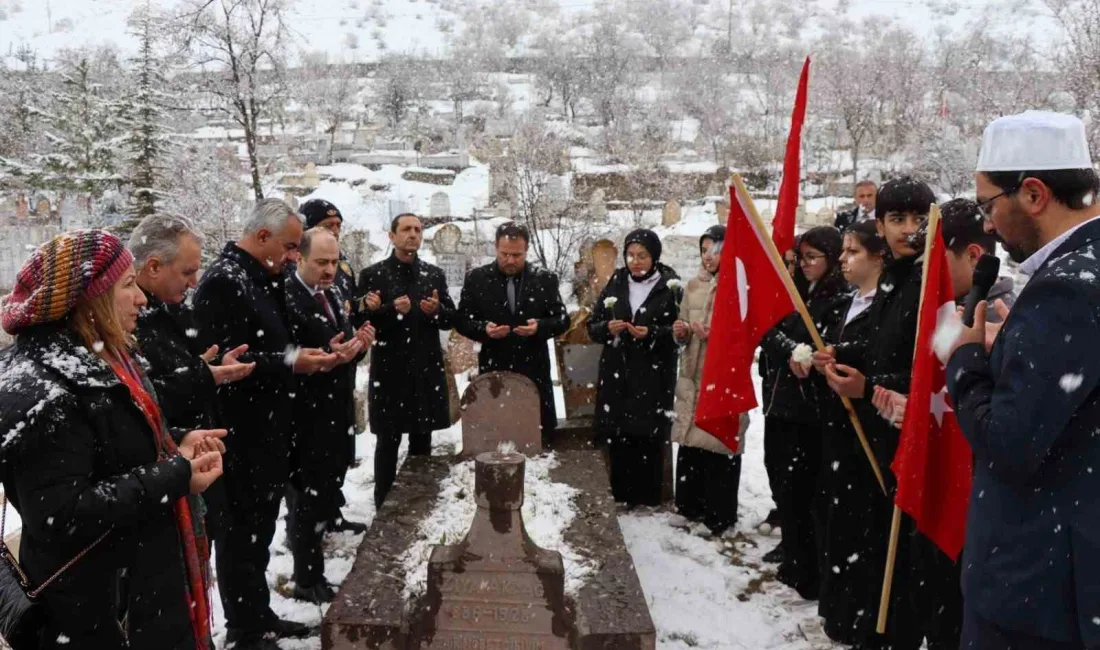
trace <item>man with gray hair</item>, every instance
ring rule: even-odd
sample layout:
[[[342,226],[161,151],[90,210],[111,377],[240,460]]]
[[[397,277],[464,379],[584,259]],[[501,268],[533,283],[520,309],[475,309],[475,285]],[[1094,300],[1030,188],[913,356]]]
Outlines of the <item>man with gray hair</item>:
[[[194,300],[199,344],[226,350],[246,343],[249,350],[240,357],[256,366],[250,377],[218,388],[224,422],[229,431],[224,479],[230,515],[224,543],[217,554],[218,581],[227,620],[228,641],[239,650],[272,649],[277,647],[271,637],[305,636],[311,631],[305,626],[279,619],[270,608],[270,594],[265,574],[281,500],[289,474],[293,394],[298,386],[294,375],[329,371],[340,362],[338,345],[331,351],[297,347],[288,328],[284,285],[281,274],[289,255],[297,250],[304,230],[301,218],[289,205],[278,199],[263,199],[256,203],[237,243],[228,243],[198,284]]]
[[[147,375],[155,386],[160,407],[172,433],[203,429],[222,428],[217,406],[217,386],[241,380],[253,371],[255,364],[241,362],[237,357],[248,349],[247,344],[226,352],[219,363],[214,363],[219,350],[216,345],[204,351],[199,345],[194,314],[185,294],[195,287],[201,262],[202,236],[185,217],[166,214],[155,214],[142,219],[131,235],[129,247],[135,258],[136,281],[147,297],[147,305],[139,312],[136,336],[140,351],[149,364]],[[207,506],[205,518],[209,535],[220,552],[227,523],[226,500],[223,481],[218,480],[202,495]]]

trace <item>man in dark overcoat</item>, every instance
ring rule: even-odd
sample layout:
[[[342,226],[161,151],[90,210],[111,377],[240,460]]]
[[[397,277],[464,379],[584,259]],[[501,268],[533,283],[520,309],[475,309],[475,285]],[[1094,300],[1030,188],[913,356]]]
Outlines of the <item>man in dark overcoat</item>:
[[[531,237],[528,228],[510,221],[500,226],[496,234],[496,261],[473,270],[468,275],[463,286],[456,327],[461,334],[481,344],[479,363],[479,372],[510,371],[524,375],[535,383],[540,393],[542,434],[545,443],[557,424],[550,370],[550,355],[547,341],[568,330],[569,319],[560,295],[558,276],[552,272],[532,266],[525,261]]]
[[[368,392],[370,429],[376,435],[375,468],[375,503],[381,506],[396,477],[398,452],[403,434],[408,434],[410,455],[431,455],[431,431],[450,427],[448,395],[440,331],[451,329],[455,313],[443,270],[420,259],[418,252],[423,239],[422,223],[415,214],[400,214],[392,220],[389,234],[393,249],[391,256],[363,270],[358,289],[366,294],[362,305],[376,331],[377,344],[372,348]]]

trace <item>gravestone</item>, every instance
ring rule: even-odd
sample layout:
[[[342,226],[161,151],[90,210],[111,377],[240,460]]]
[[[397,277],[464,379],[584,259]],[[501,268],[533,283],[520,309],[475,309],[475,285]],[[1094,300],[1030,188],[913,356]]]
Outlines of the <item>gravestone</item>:
[[[492,372],[477,376],[464,391],[461,401],[463,426],[462,455],[475,456],[484,452],[496,450],[502,442],[514,443],[517,451],[529,455],[542,453],[542,445],[540,423],[541,412],[539,391],[533,381],[521,374],[509,372]]]
[[[437,265],[444,271],[447,281],[448,287],[457,288],[463,286],[467,268],[467,255],[459,252],[462,235],[461,231],[455,224],[445,224],[436,231],[432,240],[432,249],[435,254]]]
[[[716,203],[717,222],[721,225],[726,225],[728,221],[730,206],[729,199],[724,199]]]
[[[524,501],[524,477],[525,457],[518,453],[485,452],[476,457],[475,490],[477,509],[465,539],[455,545],[434,547],[428,565],[427,596],[420,627],[412,646],[426,650],[449,650],[461,648],[568,650],[571,628],[564,602],[564,566],[560,553],[538,548],[527,535],[520,509]]]
[[[662,225],[667,226],[671,226],[680,222],[682,215],[681,207],[678,201],[674,200],[669,200],[664,206],[662,214]]]
[[[40,198],[36,205],[36,215],[40,218],[46,218],[51,216],[50,203],[48,199]]]
[[[316,164],[313,162],[307,162],[304,173],[302,177],[302,184],[308,188],[317,188],[320,184],[320,180]]]
[[[591,195],[589,199],[589,214],[591,219],[596,222],[607,222],[608,216],[605,196],[605,192],[603,188],[597,188]]]
[[[450,364],[450,371],[454,374],[460,374],[478,367],[478,354],[473,341],[461,335],[455,330],[451,330],[447,343],[447,357]]]
[[[451,208],[449,195],[444,192],[435,192],[430,199],[430,216],[433,218],[441,218],[451,216]]]

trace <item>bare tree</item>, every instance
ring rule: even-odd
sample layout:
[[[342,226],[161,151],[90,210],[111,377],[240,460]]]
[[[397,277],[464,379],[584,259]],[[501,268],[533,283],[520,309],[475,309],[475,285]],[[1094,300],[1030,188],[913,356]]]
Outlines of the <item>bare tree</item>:
[[[204,256],[209,260],[216,256],[225,243],[236,240],[240,235],[247,209],[251,202],[248,193],[247,173],[233,151],[211,145],[192,144],[179,147],[173,152],[172,166],[177,172],[167,177],[166,198],[161,202],[165,210],[191,218],[207,238],[208,245],[204,247]]]
[[[286,96],[285,71],[289,37],[285,17],[289,0],[184,0],[182,10],[177,16],[178,33],[194,67],[201,72],[201,89],[220,99],[222,109],[243,129],[254,195],[257,199],[264,198],[257,152],[260,121],[271,118],[279,111]]]
[[[569,170],[568,154],[566,143],[546,129],[546,124],[535,121],[526,121],[519,125],[501,157],[497,161],[503,178],[502,191],[514,203],[517,220],[527,226],[531,234],[531,245],[540,264],[562,277],[568,277],[581,245],[592,233],[592,223],[587,214],[557,189],[562,187],[562,178]]]
[[[878,78],[888,73],[882,70],[874,70],[869,67],[864,52],[850,45],[829,40],[818,47],[816,93],[819,105],[824,105],[844,129],[852,161],[853,178],[859,179],[859,160],[861,151],[870,145],[875,134],[880,113],[880,101],[875,88]]]
[[[306,63],[296,70],[298,80],[294,92],[300,105],[313,122],[318,123],[328,137],[327,161],[331,164],[334,160],[336,138],[342,124],[350,118],[354,117],[354,99],[359,89],[355,65],[348,61],[330,61],[326,55],[307,56]]]

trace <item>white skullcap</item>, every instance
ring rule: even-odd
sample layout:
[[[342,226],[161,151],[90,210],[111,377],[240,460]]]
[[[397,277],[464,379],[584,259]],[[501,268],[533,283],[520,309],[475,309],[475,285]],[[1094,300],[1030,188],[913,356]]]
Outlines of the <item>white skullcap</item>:
[[[976,171],[981,172],[1062,170],[1091,168],[1092,164],[1084,124],[1076,116],[1044,111],[1027,111],[1020,114],[1002,117],[991,122],[985,129]]]

